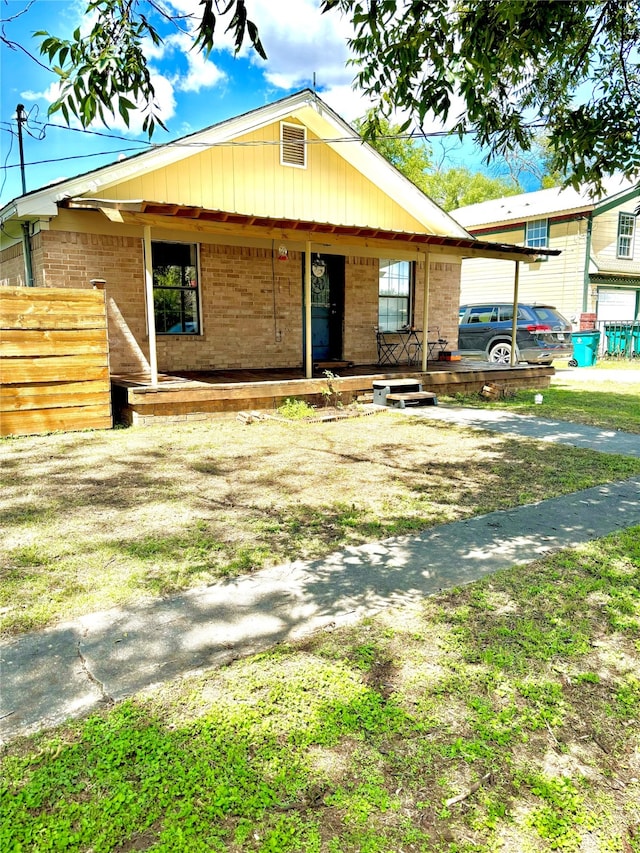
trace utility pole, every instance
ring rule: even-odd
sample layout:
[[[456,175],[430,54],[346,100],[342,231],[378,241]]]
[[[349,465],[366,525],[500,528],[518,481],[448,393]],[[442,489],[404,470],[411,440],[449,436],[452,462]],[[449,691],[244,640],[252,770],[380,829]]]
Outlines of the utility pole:
[[[18,128],[18,140],[19,148],[20,166],[22,186],[22,195],[26,194],[26,185],[25,170],[23,145],[22,128],[23,123],[26,123],[27,118],[23,104],[18,104],[16,108],[16,117]]]
[[[22,222],[25,274],[26,286],[30,287],[34,286],[31,250],[30,237],[30,229],[29,222],[25,220]],[[23,104],[18,104],[16,108],[16,117],[18,128],[18,137],[20,164],[22,187],[22,195],[26,195],[26,185],[22,129],[22,125],[27,122],[27,117]]]

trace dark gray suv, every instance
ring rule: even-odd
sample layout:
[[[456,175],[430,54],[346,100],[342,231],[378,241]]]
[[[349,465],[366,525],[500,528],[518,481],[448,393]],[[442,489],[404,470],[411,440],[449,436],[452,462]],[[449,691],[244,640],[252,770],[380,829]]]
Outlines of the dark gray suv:
[[[476,356],[494,363],[510,364],[513,311],[513,305],[508,303],[485,303],[460,306],[460,318],[458,348],[465,357]],[[554,358],[571,357],[573,352],[571,332],[572,326],[553,306],[532,304],[518,304],[516,343],[517,347],[516,360],[536,364],[550,364]]]

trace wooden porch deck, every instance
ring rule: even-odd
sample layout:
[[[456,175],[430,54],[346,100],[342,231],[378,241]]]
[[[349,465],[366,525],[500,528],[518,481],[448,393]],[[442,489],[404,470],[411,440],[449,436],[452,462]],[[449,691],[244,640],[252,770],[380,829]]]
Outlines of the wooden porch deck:
[[[152,385],[148,374],[111,375],[114,417],[116,422],[132,425],[146,425],[161,422],[210,419],[246,410],[274,410],[288,397],[304,399],[311,404],[324,405],[329,380],[344,405],[371,394],[374,381],[390,378],[413,378],[421,382],[423,389],[440,395],[460,393],[478,393],[486,382],[492,382],[511,389],[530,387],[541,388],[547,387],[554,372],[553,366],[520,365],[512,367],[467,360],[453,362],[430,362],[425,373],[414,366],[403,365],[382,367],[375,364],[334,367],[329,378],[322,369],[315,371],[312,379],[305,378],[302,368],[236,370],[182,371],[160,375],[156,386]]]

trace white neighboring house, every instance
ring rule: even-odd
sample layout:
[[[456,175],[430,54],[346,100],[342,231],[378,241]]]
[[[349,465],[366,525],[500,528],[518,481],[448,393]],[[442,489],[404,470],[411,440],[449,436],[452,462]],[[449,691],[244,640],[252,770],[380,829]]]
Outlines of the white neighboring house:
[[[640,195],[640,184],[614,178],[607,181],[605,195],[594,199],[590,197],[588,191],[554,188],[474,204],[451,211],[451,216],[476,237],[495,242],[560,249],[561,255],[522,265],[519,286],[519,301],[552,304],[577,326],[582,315],[593,315],[583,321],[632,322],[640,318],[640,237],[637,233]],[[461,302],[509,300],[513,298],[513,276],[504,266],[487,259],[467,259],[462,263]]]

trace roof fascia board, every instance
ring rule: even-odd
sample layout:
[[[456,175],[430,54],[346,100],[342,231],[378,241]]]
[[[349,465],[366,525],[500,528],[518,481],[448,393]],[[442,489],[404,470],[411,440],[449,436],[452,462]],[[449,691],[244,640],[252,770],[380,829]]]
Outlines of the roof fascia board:
[[[376,229],[361,229],[372,234],[356,234],[351,226],[339,227],[335,230],[324,230],[321,223],[269,220],[258,216],[259,222],[254,222],[252,217],[241,217],[241,221],[220,219],[201,219],[198,215],[184,217],[176,214],[184,207],[168,205],[151,205],[157,208],[167,208],[166,212],[145,210],[145,202],[120,202],[112,200],[78,198],[67,200],[63,206],[81,210],[99,210],[111,220],[128,224],[147,225],[164,228],[169,227],[197,232],[235,234],[245,234],[297,241],[301,239],[339,245],[348,242],[368,246],[401,247],[415,247],[426,253],[466,257],[488,257],[528,263],[535,262],[540,255],[554,256],[560,254],[560,250],[548,249],[532,249],[528,247],[483,243],[472,237],[462,238],[468,245],[456,245],[454,236],[429,235],[418,233],[387,232]],[[193,213],[206,212],[201,209],[193,208]],[[429,237],[433,237],[436,242],[430,244]],[[438,243],[439,238],[446,242]]]
[[[466,226],[476,234],[481,230],[485,231],[494,230],[513,230],[524,227],[527,222],[542,219],[548,219],[550,223],[563,220],[576,219],[587,216],[594,210],[594,205],[582,205],[551,212],[539,212],[528,215],[524,215],[521,213],[508,219],[502,219],[476,224],[470,223]]]
[[[640,197],[640,184],[615,196],[606,198],[596,204],[594,208],[594,217],[608,212],[634,198]]]
[[[520,231],[525,229],[528,222],[537,219],[547,219],[550,227],[554,225],[568,222],[581,221],[589,218],[592,214],[591,210],[580,209],[572,213],[558,215],[542,216],[538,216],[528,220],[511,221],[508,225],[486,226],[470,226],[471,233],[477,236],[494,233],[506,233]]]

